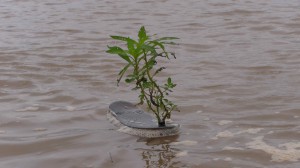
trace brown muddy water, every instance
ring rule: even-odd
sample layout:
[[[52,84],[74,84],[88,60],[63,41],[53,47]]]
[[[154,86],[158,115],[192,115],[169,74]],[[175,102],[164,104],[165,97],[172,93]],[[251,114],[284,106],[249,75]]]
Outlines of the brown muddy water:
[[[139,0],[58,0],[1,0],[0,9],[0,168],[7,168],[139,168],[275,168],[300,168],[300,0],[241,1],[237,0],[184,0],[157,0],[153,1]],[[144,139],[118,132],[114,126],[106,120],[106,113],[111,102],[118,100],[137,102],[135,93],[131,92],[126,85],[116,86],[117,73],[124,62],[114,56],[104,53],[107,44],[114,44],[108,35],[135,35],[141,25],[145,25],[150,33],[156,33],[162,36],[178,36],[180,45],[173,48],[179,58],[163,65],[168,67],[164,73],[167,76],[172,76],[178,85],[171,98],[180,106],[181,112],[172,114],[173,120],[182,125],[181,135],[175,137],[152,139]]]

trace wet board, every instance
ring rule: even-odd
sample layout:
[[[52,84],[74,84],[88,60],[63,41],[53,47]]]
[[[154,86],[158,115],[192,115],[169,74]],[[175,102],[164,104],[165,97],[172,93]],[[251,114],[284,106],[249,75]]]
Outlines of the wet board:
[[[111,114],[119,121],[124,125],[128,127],[142,129],[168,129],[176,127],[175,125],[171,125],[166,123],[166,126],[162,127],[158,126],[156,118],[155,118],[148,113],[136,107],[136,106],[129,102],[123,101],[116,101],[109,105],[109,109]]]

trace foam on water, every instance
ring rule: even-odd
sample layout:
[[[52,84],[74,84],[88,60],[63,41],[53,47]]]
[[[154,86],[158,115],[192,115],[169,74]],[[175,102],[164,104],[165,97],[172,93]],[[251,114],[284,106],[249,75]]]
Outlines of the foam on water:
[[[224,138],[233,137],[234,135],[235,134],[227,130],[226,131],[220,132],[219,132],[215,137],[211,138],[215,140],[219,138]]]
[[[223,160],[229,162],[233,160],[231,159],[233,158],[227,157]]]
[[[253,137],[253,141],[246,144],[247,148],[259,150],[261,150],[271,155],[272,157],[272,161],[276,162],[291,161],[296,162],[300,160],[300,142],[292,142],[281,144],[278,146],[286,149],[281,149],[274,146],[272,146],[263,141],[264,136],[259,136],[254,138]]]
[[[222,149],[224,150],[245,150],[243,148],[235,147],[233,147],[227,146]]]
[[[196,141],[186,140],[182,141],[176,142],[171,143],[171,145],[178,145],[191,146],[195,145],[199,142]]]
[[[67,106],[66,109],[68,111],[73,111],[77,108],[72,106],[71,106]]]
[[[233,136],[242,134],[246,133],[251,134],[256,134],[262,130],[264,129],[262,128],[250,128],[248,129],[236,132],[235,133],[227,130],[222,132],[220,132],[214,137],[212,139],[216,140],[220,138],[224,138],[235,137]]]
[[[16,112],[21,112],[32,111],[36,111],[40,108],[36,106],[28,106],[30,107],[26,107],[21,109],[17,109]]]
[[[177,153],[176,152],[175,157],[180,157],[187,156],[188,155],[188,151],[182,151]]]
[[[232,123],[232,121],[228,120],[222,120],[218,122],[218,125],[222,126],[228,124]]]
[[[229,150],[227,151],[237,150],[246,151],[244,150],[250,149],[261,150],[271,155],[272,160],[270,161],[277,162],[283,162],[285,161],[296,162],[300,160],[300,142],[291,142],[280,144],[279,143],[278,147],[270,145],[263,141],[264,137],[265,136],[259,136],[252,139],[254,140],[245,144],[245,148],[241,147],[235,147],[227,146],[223,148],[224,151]]]

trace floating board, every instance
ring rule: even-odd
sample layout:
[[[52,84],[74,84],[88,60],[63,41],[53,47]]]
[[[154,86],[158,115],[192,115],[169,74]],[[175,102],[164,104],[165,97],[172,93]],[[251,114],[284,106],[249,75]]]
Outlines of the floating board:
[[[138,108],[134,105],[131,103],[124,101],[116,101],[109,105],[109,111],[107,115],[108,120],[118,127],[119,127],[119,131],[122,132],[143,137],[148,137],[150,138],[155,137],[159,137],[176,135],[179,133],[179,129],[180,125],[176,124],[166,123],[166,126],[162,127],[158,126],[156,118],[155,118],[148,113]]]

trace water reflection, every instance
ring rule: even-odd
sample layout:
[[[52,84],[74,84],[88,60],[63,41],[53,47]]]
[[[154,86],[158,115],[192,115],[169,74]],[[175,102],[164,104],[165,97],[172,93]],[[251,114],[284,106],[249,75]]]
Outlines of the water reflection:
[[[153,147],[152,148],[152,149],[143,150],[142,154],[142,160],[146,161],[145,162],[145,167],[150,168],[163,168],[168,167],[174,163],[172,161],[175,156],[176,152],[172,149],[170,147],[168,144],[163,144]]]
[[[142,160],[145,161],[145,167],[148,168],[156,168],[177,167],[181,167],[183,166],[179,166],[180,162],[176,160],[176,155],[179,151],[176,149],[171,147],[170,142],[175,142],[178,138],[180,136],[171,136],[173,137],[158,138],[148,139],[142,138],[137,141],[145,141],[147,146],[152,147],[149,149],[138,149],[142,151],[141,156],[142,156]]]

